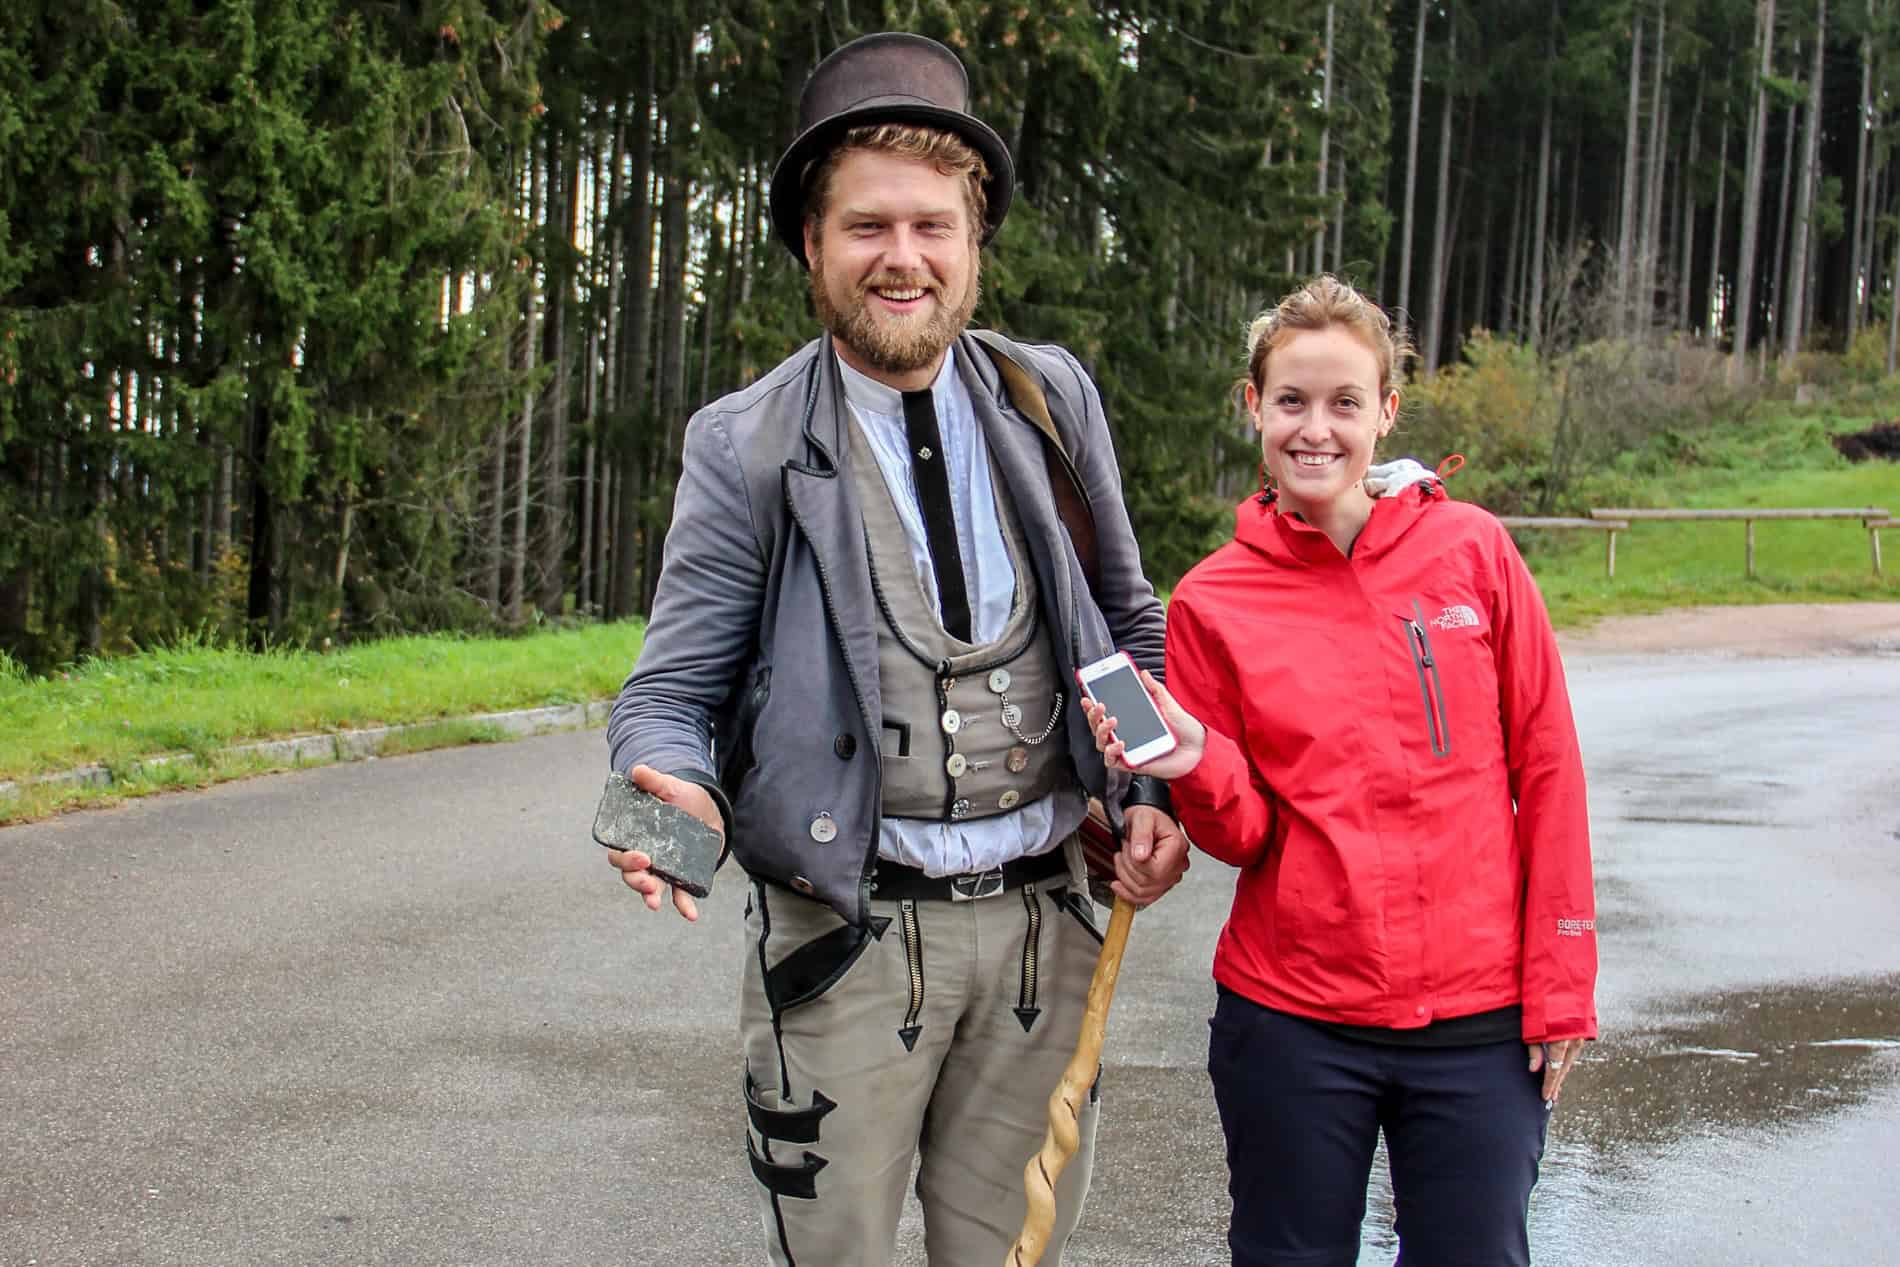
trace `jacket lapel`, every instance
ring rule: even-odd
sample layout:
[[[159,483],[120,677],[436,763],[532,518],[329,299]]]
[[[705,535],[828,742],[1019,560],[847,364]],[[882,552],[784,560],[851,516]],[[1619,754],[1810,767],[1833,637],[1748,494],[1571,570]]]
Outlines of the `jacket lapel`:
[[[881,707],[877,670],[877,638],[874,624],[875,598],[871,590],[861,511],[844,468],[850,449],[843,427],[851,425],[846,415],[841,380],[829,339],[822,340],[814,367],[816,393],[804,423],[808,461],[787,461],[783,467],[783,490],[788,509],[813,553],[824,598],[848,671],[859,689],[867,735],[879,734]]]

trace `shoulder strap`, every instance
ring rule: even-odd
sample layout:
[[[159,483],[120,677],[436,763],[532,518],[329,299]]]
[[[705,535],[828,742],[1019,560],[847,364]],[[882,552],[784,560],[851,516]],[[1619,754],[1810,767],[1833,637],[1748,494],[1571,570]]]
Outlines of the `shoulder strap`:
[[[1091,590],[1099,588],[1100,574],[1095,521],[1083,487],[1051,415],[1047,396],[1035,375],[1014,358],[1001,337],[990,331],[971,331],[994,363],[1014,407],[1034,424],[1043,437],[1045,461],[1058,514],[1068,533]]]

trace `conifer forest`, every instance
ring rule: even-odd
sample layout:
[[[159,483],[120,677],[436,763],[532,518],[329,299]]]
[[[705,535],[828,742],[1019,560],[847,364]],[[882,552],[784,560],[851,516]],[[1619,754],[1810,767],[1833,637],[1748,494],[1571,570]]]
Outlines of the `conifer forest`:
[[[303,644],[400,630],[495,629],[641,614],[653,593],[686,421],[698,405],[749,382],[816,333],[803,272],[769,234],[764,192],[810,66],[856,34],[900,27],[944,39],[967,61],[978,111],[1012,147],[1017,200],[985,259],[979,323],[1074,348],[1102,387],[1151,575],[1165,587],[1218,538],[1255,477],[1258,447],[1232,404],[1247,320],[1302,277],[1332,269],[1402,314],[1419,351],[1407,393],[1420,457],[1467,452],[1496,511],[1563,512],[1578,473],[1630,438],[1630,419],[1708,406],[1769,383],[1893,373],[1900,252],[1900,17],[1892,0],[550,0],[8,0],[0,17],[0,651],[35,666],[186,638]],[[1505,361],[1538,390],[1453,399]]]

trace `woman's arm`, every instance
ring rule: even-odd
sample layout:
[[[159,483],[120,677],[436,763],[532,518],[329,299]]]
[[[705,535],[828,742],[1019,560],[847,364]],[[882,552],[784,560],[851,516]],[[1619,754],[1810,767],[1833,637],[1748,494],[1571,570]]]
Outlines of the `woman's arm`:
[[[1492,616],[1495,631],[1500,709],[1511,791],[1517,806],[1516,835],[1524,869],[1524,917],[1522,949],[1523,1037],[1529,1043],[1596,1037],[1595,985],[1597,956],[1592,866],[1583,766],[1559,651],[1541,595],[1506,532],[1498,525],[1493,546],[1496,580]]]
[[[1171,782],[1176,812],[1191,841],[1205,852],[1236,867],[1248,866],[1264,854],[1273,811],[1263,784],[1238,739],[1247,734],[1241,705],[1245,695],[1237,681],[1230,648],[1200,617],[1186,583],[1170,604],[1166,636],[1168,687],[1180,707],[1199,721],[1205,731],[1204,750],[1194,768]]]

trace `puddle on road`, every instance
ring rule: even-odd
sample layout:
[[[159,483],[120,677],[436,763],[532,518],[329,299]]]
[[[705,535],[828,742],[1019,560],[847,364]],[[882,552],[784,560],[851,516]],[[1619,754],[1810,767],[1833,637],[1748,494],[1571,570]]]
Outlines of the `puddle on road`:
[[[1573,1261],[1569,1251],[1587,1254],[1597,1221],[1590,1213],[1630,1199],[1625,1182],[1640,1175],[1650,1182],[1700,1142],[1749,1136],[1766,1137],[1852,1109],[1900,1081],[1900,975],[1749,989],[1673,1000],[1649,1009],[1588,1048],[1584,1062],[1569,1080],[1551,1131],[1543,1174],[1532,1203],[1533,1251],[1546,1261]],[[1381,1143],[1365,1223],[1361,1263],[1389,1263],[1397,1244],[1384,1150]],[[1540,1209],[1559,1213],[1555,1219],[1539,1219]]]
[[[1890,1054],[1900,1046],[1900,976],[1732,991],[1652,1010],[1639,1030],[1592,1045],[1567,1089],[1564,1111],[1554,1133],[1611,1157],[1633,1148],[1652,1150],[1686,1136],[1780,1127],[1851,1105],[1900,1080],[1900,1063]]]

